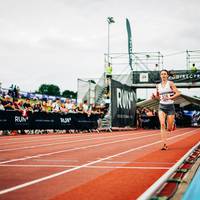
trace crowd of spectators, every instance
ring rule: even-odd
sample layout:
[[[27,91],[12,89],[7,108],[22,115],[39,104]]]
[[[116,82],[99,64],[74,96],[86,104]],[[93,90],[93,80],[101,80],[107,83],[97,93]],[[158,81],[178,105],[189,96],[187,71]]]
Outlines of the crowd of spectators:
[[[102,106],[95,106],[95,104],[93,104],[89,105],[86,99],[83,103],[81,103],[77,104],[75,100],[67,98],[65,102],[61,102],[61,101],[58,97],[55,101],[49,100],[35,100],[28,98],[24,99],[18,98],[14,98],[8,95],[4,95],[6,96],[0,96],[0,110],[10,111],[13,110],[21,111],[24,115],[29,111],[34,112],[52,112],[73,113],[86,113],[89,115],[92,113],[103,113],[104,111],[104,107]]]
[[[147,108],[142,108],[138,107],[136,111],[136,126],[137,128],[152,129],[159,129],[160,125],[157,111]],[[200,111],[195,110],[189,111],[185,110],[185,113],[184,110],[185,109],[177,107],[175,115],[175,121],[176,127],[185,127],[196,126],[200,126]]]
[[[9,90],[0,93],[0,110],[9,111],[13,110],[22,112],[24,116],[25,114],[29,112],[44,112],[75,113],[86,113],[89,115],[93,113],[103,114],[107,111],[105,106],[95,105],[94,103],[90,104],[89,105],[87,99],[82,102],[77,104],[76,100],[74,99],[66,98],[65,101],[64,101],[59,98],[57,98],[54,100],[43,99],[43,100],[27,98],[22,98],[19,93],[19,88],[15,86],[11,86]]]
[[[92,114],[98,114],[100,117],[98,121],[98,125],[100,126],[101,122],[101,118],[103,118],[107,112],[109,107],[105,106],[92,104],[89,104],[87,100],[82,101],[84,102],[77,103],[75,99],[67,98],[66,99],[60,98],[55,98],[55,100],[43,99],[42,100],[33,98],[27,98],[22,97],[18,91],[19,90],[13,90],[13,88],[9,88],[11,89],[4,91],[0,91],[0,111],[17,111],[21,112],[23,117],[28,117],[30,112],[36,112],[57,113],[65,114],[70,113],[79,113],[86,114],[89,116]],[[0,133],[1,134],[9,134],[14,132],[15,133],[17,131],[10,131],[6,130]],[[20,129],[20,133],[24,133],[24,131]],[[41,130],[40,130],[42,133],[47,131]]]
[[[152,109],[146,108],[145,107],[143,108],[138,107],[136,111],[136,127],[139,128],[144,128],[155,129],[159,129],[159,122],[158,115],[157,111]]]

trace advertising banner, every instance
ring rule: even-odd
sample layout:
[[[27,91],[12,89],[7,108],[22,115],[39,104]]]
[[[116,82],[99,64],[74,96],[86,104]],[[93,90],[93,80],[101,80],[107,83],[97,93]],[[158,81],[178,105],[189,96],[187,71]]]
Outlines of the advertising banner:
[[[128,126],[133,127],[135,123],[136,103],[136,98],[135,91],[129,86],[122,84],[121,83],[114,80],[112,80],[111,85],[111,103],[112,123],[112,127],[124,127]]]
[[[198,70],[195,72],[193,72],[189,70],[171,70],[170,73],[169,80],[171,80],[175,82],[176,83],[188,83],[190,82],[195,83],[200,82],[200,70]],[[160,80],[160,72],[158,71],[134,71],[133,74],[133,84],[146,83],[158,83]]]
[[[32,130],[39,129],[48,129],[69,130],[88,130],[97,129],[98,127],[98,122],[97,122],[100,116],[97,114],[91,114],[89,117],[87,114],[77,113],[58,113],[36,112],[29,112],[26,117],[22,115],[22,113],[18,111],[0,111],[0,130],[23,130],[34,129]]]

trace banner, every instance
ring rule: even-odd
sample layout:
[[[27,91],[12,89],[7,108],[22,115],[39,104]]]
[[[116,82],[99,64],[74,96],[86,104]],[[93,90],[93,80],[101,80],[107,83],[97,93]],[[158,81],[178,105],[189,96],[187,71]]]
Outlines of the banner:
[[[190,82],[195,83],[199,83],[200,81],[200,70],[199,70],[194,73],[192,71],[188,70],[172,70],[174,71],[170,71],[169,81],[170,79],[176,83],[188,83]],[[153,71],[149,72],[145,71],[134,71],[133,74],[133,82],[134,84],[145,83],[156,83],[160,82],[160,72],[158,71]]]
[[[132,36],[130,24],[128,19],[126,17],[126,25],[128,37],[128,47],[129,59],[129,63],[131,70],[133,70],[132,65]]]
[[[29,112],[25,118],[20,111],[0,111],[0,130],[23,130],[34,129],[32,130],[39,129],[49,129],[70,130],[88,130],[97,129],[98,127],[98,122],[97,122],[100,116],[97,114],[91,114],[89,117],[87,114],[77,113],[59,113],[37,112]]]
[[[111,103],[112,123],[112,127],[123,127],[128,126],[133,127],[135,124],[136,103],[136,98],[135,91],[129,86],[121,84],[121,83],[114,80],[112,80],[111,83]]]

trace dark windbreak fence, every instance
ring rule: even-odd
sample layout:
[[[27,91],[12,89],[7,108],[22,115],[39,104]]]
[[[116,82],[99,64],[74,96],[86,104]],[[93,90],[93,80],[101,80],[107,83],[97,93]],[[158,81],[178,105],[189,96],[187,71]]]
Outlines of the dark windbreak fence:
[[[22,130],[33,129],[31,130],[40,129],[48,129],[69,130],[88,130],[97,129],[98,127],[98,120],[100,116],[97,114],[91,114],[89,117],[87,114],[77,113],[57,113],[35,112],[28,112],[27,117],[23,116],[21,112],[17,111],[0,111],[0,130]]]

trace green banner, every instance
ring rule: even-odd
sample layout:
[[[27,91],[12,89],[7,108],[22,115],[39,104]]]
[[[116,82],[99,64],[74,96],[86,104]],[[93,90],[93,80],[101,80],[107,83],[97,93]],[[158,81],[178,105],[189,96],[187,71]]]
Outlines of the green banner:
[[[129,63],[131,70],[133,70],[132,65],[132,37],[130,24],[128,19],[126,17],[126,25],[128,37],[128,49],[129,59]]]

